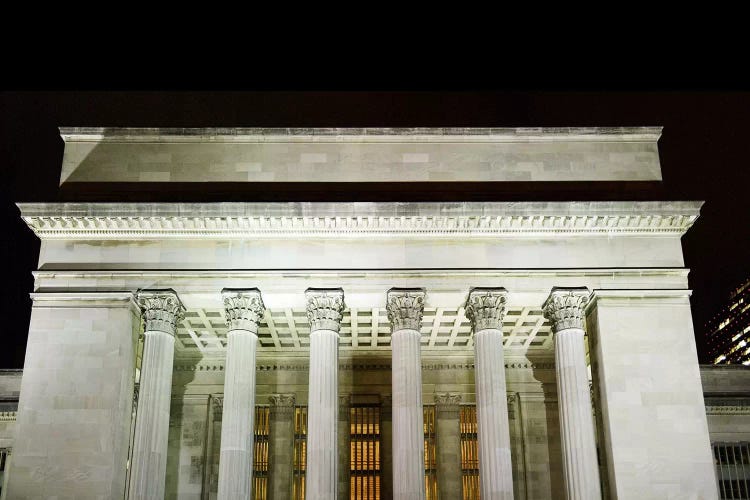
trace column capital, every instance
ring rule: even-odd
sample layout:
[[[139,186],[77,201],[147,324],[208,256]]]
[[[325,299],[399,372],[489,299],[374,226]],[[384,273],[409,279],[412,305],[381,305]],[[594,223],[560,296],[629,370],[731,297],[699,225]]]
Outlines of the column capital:
[[[279,417],[290,416],[293,414],[296,398],[294,394],[273,394],[269,396],[270,410],[270,417]]]
[[[436,407],[436,412],[440,414],[454,414],[457,418],[460,408],[460,404],[462,400],[462,396],[457,393],[434,393],[434,400]]]
[[[502,330],[502,324],[504,316],[506,312],[507,292],[504,288],[489,288],[475,287],[470,290],[465,307],[465,316],[470,320],[475,333],[485,329],[491,329]]]
[[[403,330],[411,330],[420,331],[426,295],[426,290],[423,288],[392,288],[387,292],[386,301],[386,306],[388,318],[391,324],[392,332]]]
[[[554,287],[542,307],[544,316],[552,323],[552,328],[554,333],[567,329],[573,328],[584,329],[584,309],[589,300],[590,292],[586,287],[576,287],[568,288]]]
[[[338,332],[345,307],[344,300],[344,291],[340,288],[329,289],[309,288],[305,291],[307,315],[309,321],[311,333],[317,330],[329,330]]]
[[[224,288],[221,292],[226,314],[226,322],[229,330],[245,330],[257,334],[260,323],[264,317],[265,309],[260,290],[256,288],[240,289]]]
[[[142,317],[145,324],[144,331],[161,331],[175,336],[176,326],[184,317],[185,308],[174,289],[137,289],[135,296],[136,304],[140,307]]]

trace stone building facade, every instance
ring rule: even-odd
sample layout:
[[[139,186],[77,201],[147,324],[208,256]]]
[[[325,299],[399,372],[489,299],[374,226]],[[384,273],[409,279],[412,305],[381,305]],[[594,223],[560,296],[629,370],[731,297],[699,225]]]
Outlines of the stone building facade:
[[[42,241],[7,487],[8,498],[245,498],[384,498],[492,498],[717,498],[717,483],[693,331],[680,239],[699,215],[700,202],[563,202],[135,203],[20,203],[21,216]],[[625,129],[179,129],[66,129],[61,183],[66,187],[136,185],[141,182],[434,182],[659,181],[658,128]]]

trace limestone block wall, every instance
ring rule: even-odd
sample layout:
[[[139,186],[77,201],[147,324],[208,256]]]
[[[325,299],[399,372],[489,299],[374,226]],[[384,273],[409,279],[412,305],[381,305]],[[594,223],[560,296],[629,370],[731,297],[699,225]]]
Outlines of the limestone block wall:
[[[557,181],[561,179],[581,181],[622,180],[661,180],[657,143],[661,129],[650,127],[635,128],[519,129],[434,128],[406,129],[139,129],[64,128],[61,134],[66,143],[60,182],[311,182],[495,181]]]
[[[130,294],[97,294],[50,294],[34,297],[18,411],[17,435],[24,437],[15,441],[8,485],[7,498],[121,498],[125,491],[127,458],[132,407],[136,333],[140,323]]]
[[[65,269],[116,270],[155,269],[284,269],[294,262],[294,268],[365,269],[376,267],[386,269],[415,268],[454,268],[459,264],[471,263],[472,268],[549,268],[683,267],[681,244],[678,237],[657,238],[632,236],[622,237],[606,235],[583,238],[485,239],[438,239],[370,238],[365,246],[360,240],[307,238],[303,240],[284,239],[200,240],[43,240],[40,252],[39,268],[43,270]]]
[[[221,429],[221,412],[218,404],[223,392],[223,360],[176,360],[173,381],[173,393],[167,480],[167,498],[216,498]],[[515,498],[551,499],[563,498],[564,494],[561,450],[557,406],[554,363],[548,356],[536,359],[510,358],[506,360]],[[434,401],[434,394],[447,392],[461,394],[463,403],[475,403],[473,358],[457,356],[439,357],[423,356],[423,399],[427,405]],[[293,355],[286,358],[258,358],[256,404],[268,404],[268,396],[275,393],[293,393],[296,397],[296,405],[307,405],[308,381],[307,358]],[[353,394],[353,401],[379,401],[380,395],[391,393],[390,358],[360,358],[343,356],[340,361],[339,380],[339,394]],[[198,463],[202,476],[198,484]]]
[[[594,374],[601,400],[603,438],[607,464],[610,496],[617,499],[716,498],[717,487],[696,353],[688,293],[684,291],[628,290],[597,290],[588,310],[587,323],[588,333],[595,338],[593,355],[597,369]]]

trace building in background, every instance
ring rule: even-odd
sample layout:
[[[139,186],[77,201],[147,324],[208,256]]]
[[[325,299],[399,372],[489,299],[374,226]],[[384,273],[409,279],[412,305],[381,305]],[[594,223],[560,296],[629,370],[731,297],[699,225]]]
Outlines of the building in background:
[[[727,468],[720,487],[739,488],[745,434],[727,430],[716,435],[722,444],[712,450],[712,425],[736,426],[736,413],[707,418],[680,239],[699,215],[700,202],[411,202],[133,203],[121,190],[156,184],[164,190],[195,182],[336,187],[374,182],[405,191],[402,183],[501,182],[551,183],[564,193],[571,183],[659,181],[658,128],[571,129],[66,129],[61,184],[67,191],[99,192],[109,203],[20,203],[21,217],[42,241],[12,449],[6,467],[8,498],[212,498],[327,499],[511,498],[718,498],[716,464]],[[745,408],[742,389],[731,390],[733,407],[718,388],[714,406]],[[744,371],[737,371],[736,387],[743,387]]]
[[[750,365],[750,277],[745,282],[734,290],[730,295],[727,303],[721,309],[705,326],[709,355],[714,364],[737,364]]]

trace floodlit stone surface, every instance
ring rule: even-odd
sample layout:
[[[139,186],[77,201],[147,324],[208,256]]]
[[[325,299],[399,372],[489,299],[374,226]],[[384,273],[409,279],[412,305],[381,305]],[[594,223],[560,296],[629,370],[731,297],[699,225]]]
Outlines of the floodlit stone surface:
[[[504,366],[503,339],[502,326],[506,311],[507,293],[504,289],[481,289],[475,288],[470,291],[466,307],[466,312],[474,330],[475,386],[477,405],[480,474],[481,497],[502,500],[513,500],[513,480],[507,398],[507,390],[504,370],[498,370],[497,366]]]
[[[585,355],[584,334],[584,309],[589,299],[590,290],[583,288],[562,289],[554,288],[543,307],[545,316],[551,321],[554,334],[555,355],[564,474],[567,498],[596,500],[601,498],[601,491],[595,439],[595,433]]]
[[[597,364],[606,457],[611,495],[621,498],[655,499],[660,498],[717,498],[717,488],[691,318],[688,291],[630,290],[595,290],[586,320],[589,335],[597,337],[595,356]]]
[[[8,475],[7,498],[105,498],[122,497],[125,490],[135,361],[135,340],[140,321],[130,293],[108,293],[88,294],[60,293],[34,297],[17,420],[16,439],[13,446],[13,457]]]
[[[252,490],[252,476],[246,472],[253,470],[254,434],[254,419],[255,397],[257,334],[259,324],[265,313],[265,309],[259,289],[231,290],[226,289],[222,291],[228,325],[227,340],[226,371],[224,389],[220,462],[218,492],[218,498],[224,500],[250,497]]]
[[[338,382],[338,349],[340,324],[344,307],[344,294],[342,289],[308,289],[305,293],[307,304],[307,315],[310,326],[310,358],[308,404],[308,422],[306,491],[310,498],[337,498],[338,479],[338,423],[339,405]]]
[[[144,327],[144,336],[137,409],[132,452],[130,484],[127,496],[132,499],[154,499],[163,498],[165,490],[170,409],[172,368],[173,366],[176,324],[182,320],[184,308],[174,290],[139,290],[136,296],[137,305],[141,308]]]
[[[661,180],[657,143],[660,128],[640,128],[536,129],[190,129],[60,129],[66,144],[60,184],[69,182],[302,182],[512,181],[618,181]]]
[[[420,353],[420,327],[422,319],[425,299],[425,290],[390,289],[387,294],[386,305],[392,332],[392,413],[393,497],[400,500],[425,498],[423,421],[421,358]]]

